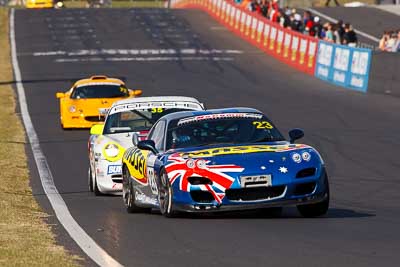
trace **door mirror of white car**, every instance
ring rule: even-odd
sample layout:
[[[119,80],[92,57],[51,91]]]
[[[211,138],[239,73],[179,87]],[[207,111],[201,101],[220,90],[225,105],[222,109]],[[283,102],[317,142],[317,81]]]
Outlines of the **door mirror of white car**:
[[[132,144],[135,146],[137,146],[139,142],[139,134],[135,132],[133,133],[132,134]]]
[[[101,135],[103,133],[104,125],[105,124],[96,124],[92,126],[90,130],[90,134],[93,135]]]

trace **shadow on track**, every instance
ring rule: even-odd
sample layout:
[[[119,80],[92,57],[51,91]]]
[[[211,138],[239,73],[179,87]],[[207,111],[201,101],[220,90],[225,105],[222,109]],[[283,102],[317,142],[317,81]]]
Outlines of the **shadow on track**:
[[[297,212],[296,208],[284,208],[282,214],[280,215],[274,210],[263,209],[246,211],[229,212],[197,214],[185,213],[180,214],[177,218],[182,219],[267,219],[302,219],[306,220],[310,218],[304,218]],[[313,219],[321,219],[344,218],[352,218],[375,217],[377,214],[368,213],[354,210],[350,209],[336,208],[331,208],[325,216],[318,217]]]

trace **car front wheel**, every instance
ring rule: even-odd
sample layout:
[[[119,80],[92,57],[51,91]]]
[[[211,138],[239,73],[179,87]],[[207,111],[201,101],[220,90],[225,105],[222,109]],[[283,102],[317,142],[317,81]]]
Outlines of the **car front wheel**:
[[[124,203],[126,207],[127,212],[129,213],[150,212],[152,208],[145,208],[137,206],[135,202],[135,190],[133,184],[132,184],[130,175],[129,170],[125,167],[123,167],[123,190],[122,194]]]
[[[301,205],[298,205],[297,208],[299,212],[302,216],[307,218],[318,217],[326,214],[329,208],[330,193],[329,188],[329,184],[327,176],[326,175],[324,180],[325,186],[325,194],[326,198],[322,201],[317,203]]]
[[[88,183],[89,191],[92,192],[94,191],[93,186],[93,179],[91,169],[89,166],[88,173]]]
[[[165,216],[166,217],[173,217],[177,214],[173,211],[172,205],[173,207],[173,191],[171,185],[169,181],[168,176],[165,170],[162,170],[160,174],[160,178],[159,195],[159,202],[161,214]]]

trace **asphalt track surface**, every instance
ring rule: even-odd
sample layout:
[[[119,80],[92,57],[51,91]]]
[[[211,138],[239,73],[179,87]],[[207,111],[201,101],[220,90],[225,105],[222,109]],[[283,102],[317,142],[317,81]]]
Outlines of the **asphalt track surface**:
[[[400,258],[395,248],[400,248],[400,209],[399,160],[400,102],[394,97],[357,93],[330,85],[289,68],[261,52],[223,28],[203,12],[191,10],[138,9],[66,10],[16,11],[16,43],[19,62],[31,117],[57,186],[75,219],[88,234],[115,259],[127,266],[283,266],[395,266]],[[131,88],[142,88],[145,95],[185,95],[197,97],[210,108],[237,106],[255,107],[267,113],[284,133],[292,127],[302,127],[307,134],[303,141],[316,147],[325,159],[331,183],[331,208],[325,217],[313,219],[302,219],[295,208],[286,208],[281,218],[271,218],[264,212],[229,213],[216,216],[201,216],[166,219],[155,212],[151,214],[126,214],[120,197],[96,197],[87,191],[87,145],[88,131],[62,131],[59,125],[59,111],[55,93],[69,88],[72,80],[93,74],[124,76]],[[182,49],[186,48],[241,50],[242,54],[196,55],[189,57],[184,54],[162,60],[149,54],[140,55],[141,61],[134,55],[111,55],[114,49]],[[53,214],[44,195],[29,151],[33,192],[46,211]],[[58,241],[74,252],[84,256],[54,218],[50,218],[58,237]],[[92,56],[33,54],[37,52],[60,51],[74,52],[91,49],[111,49],[105,53]],[[85,266],[95,264],[86,258]]]

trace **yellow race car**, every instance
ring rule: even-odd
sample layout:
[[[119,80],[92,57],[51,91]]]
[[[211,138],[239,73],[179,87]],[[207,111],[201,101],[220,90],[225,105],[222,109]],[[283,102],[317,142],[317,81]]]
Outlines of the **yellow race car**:
[[[113,102],[126,98],[139,96],[142,94],[142,90],[136,90],[128,89],[122,80],[99,75],[97,76],[93,76],[87,79],[78,80],[72,87],[71,89],[64,93],[60,92],[56,93],[56,97],[60,100],[60,120],[62,129],[71,128],[89,128],[98,123],[104,121],[104,117],[108,108],[112,106]]]
[[[25,4],[26,8],[54,8],[54,4],[53,0],[27,0]]]

